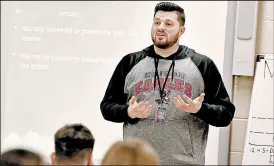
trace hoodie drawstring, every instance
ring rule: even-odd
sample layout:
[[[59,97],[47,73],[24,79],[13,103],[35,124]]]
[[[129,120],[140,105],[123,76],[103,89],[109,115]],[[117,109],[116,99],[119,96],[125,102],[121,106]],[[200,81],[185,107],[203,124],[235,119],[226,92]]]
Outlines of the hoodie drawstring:
[[[163,87],[161,88],[160,82],[160,78],[158,72],[158,70],[159,58],[154,58],[155,69],[154,80],[154,91],[156,87],[156,78],[158,79],[159,91],[161,99],[162,101],[163,99],[164,98],[166,94],[165,95],[164,91],[166,84],[168,78],[171,70],[172,70],[172,73],[171,82],[173,81],[174,73],[175,61],[176,55],[173,59],[168,71],[167,75],[164,81]]]

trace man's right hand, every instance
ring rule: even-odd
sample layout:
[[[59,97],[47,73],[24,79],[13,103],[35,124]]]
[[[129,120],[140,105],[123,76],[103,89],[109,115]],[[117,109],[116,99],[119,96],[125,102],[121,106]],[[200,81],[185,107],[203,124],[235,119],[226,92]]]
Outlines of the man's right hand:
[[[137,103],[136,98],[135,100],[135,96],[132,96],[129,102],[128,112],[128,116],[132,119],[137,118],[147,118],[150,114],[152,110],[152,105],[149,105],[149,103],[147,100],[144,104],[144,102]]]

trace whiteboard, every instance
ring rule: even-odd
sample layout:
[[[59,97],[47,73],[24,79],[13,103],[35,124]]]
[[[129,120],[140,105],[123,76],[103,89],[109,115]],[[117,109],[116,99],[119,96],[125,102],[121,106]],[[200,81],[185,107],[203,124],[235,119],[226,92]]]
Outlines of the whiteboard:
[[[68,123],[84,123],[92,132],[96,140],[93,155],[94,160],[100,160],[108,148],[114,141],[122,139],[122,124],[109,122],[103,119],[100,109],[100,103],[111,76],[119,60],[125,55],[131,52],[139,51],[153,43],[150,34],[154,8],[157,1],[72,1],[29,1],[25,2],[15,1],[1,1],[1,70],[1,130],[1,151],[18,145],[40,151],[47,159],[54,148],[54,133],[62,126]],[[216,64],[221,74],[223,74],[227,5],[227,1],[196,2],[192,1],[176,1],[176,3],[184,8],[186,13],[186,32],[182,37],[180,43],[194,49],[198,52],[209,56]],[[219,128],[210,126],[206,158],[206,164],[217,165],[219,144]]]
[[[256,66],[255,78],[252,93],[250,109],[249,114],[248,125],[246,135],[245,145],[242,163],[244,165],[274,165],[274,128],[273,124],[274,120],[273,105],[273,67],[274,56],[259,56]]]

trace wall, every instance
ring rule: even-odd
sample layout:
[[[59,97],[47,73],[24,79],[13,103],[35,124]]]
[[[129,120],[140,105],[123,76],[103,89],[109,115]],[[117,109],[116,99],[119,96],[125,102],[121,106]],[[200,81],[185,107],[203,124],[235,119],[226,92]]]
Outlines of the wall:
[[[254,77],[247,77],[241,76],[243,77],[235,77],[234,82],[234,94],[233,96],[236,107],[236,113],[233,121],[231,127],[230,150],[230,154],[229,165],[241,165],[244,147],[246,131],[249,112],[250,100],[251,100],[252,88]],[[256,53],[256,55],[261,54],[268,54],[273,55],[274,51],[273,46],[273,8],[274,4],[270,1],[260,1],[259,4],[257,30]]]

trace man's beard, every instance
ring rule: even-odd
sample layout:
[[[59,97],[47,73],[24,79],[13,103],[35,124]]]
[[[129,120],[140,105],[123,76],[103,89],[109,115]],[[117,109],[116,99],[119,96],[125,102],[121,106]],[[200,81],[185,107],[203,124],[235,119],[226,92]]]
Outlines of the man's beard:
[[[159,47],[157,48],[166,49],[171,47],[176,43],[177,43],[179,36],[179,31],[176,35],[171,38],[171,40],[168,40],[167,37],[167,35],[165,40],[164,42],[162,41],[156,41],[157,36],[153,36],[152,34],[152,40],[155,46]]]

